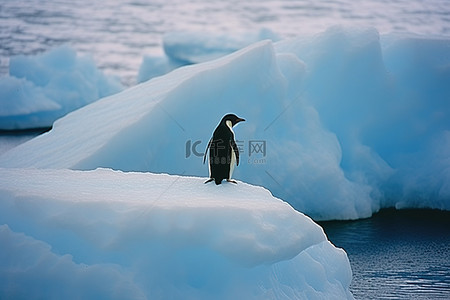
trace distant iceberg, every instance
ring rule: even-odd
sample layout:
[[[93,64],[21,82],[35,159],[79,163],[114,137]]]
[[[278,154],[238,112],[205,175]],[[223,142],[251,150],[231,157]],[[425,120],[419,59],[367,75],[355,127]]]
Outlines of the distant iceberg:
[[[0,77],[0,130],[9,130],[51,127],[55,120],[74,110],[101,98],[122,91],[123,87],[117,79],[103,74],[95,65],[91,58],[87,56],[79,56],[70,46],[62,46],[46,53],[34,56],[15,56],[10,59],[9,76]]]
[[[277,41],[281,38],[269,29],[262,29],[256,32],[248,32],[234,35],[203,32],[185,32],[181,31],[165,33],[163,37],[163,42],[164,56],[145,56],[140,67],[137,80],[139,83],[144,82],[154,77],[163,75],[181,66],[200,63],[219,58],[239,50],[261,40],[268,40]]]
[[[278,42],[260,41],[222,58],[184,67],[84,107],[57,121],[51,131],[0,156],[0,166],[12,168],[61,168],[91,170],[100,167],[131,171],[207,176],[207,167],[202,164],[201,157],[214,128],[225,113],[232,112],[248,120],[234,130],[240,143],[242,160],[235,172],[236,179],[266,187],[276,196],[289,202],[293,207],[317,220],[365,218],[384,207],[423,207],[450,210],[450,163],[448,156],[450,145],[450,68],[449,39],[391,34],[380,36],[374,28],[351,28],[333,27],[317,35]]]
[[[12,169],[0,169],[0,225],[0,251],[0,298],[5,299],[324,299],[354,299],[349,290],[352,274],[346,253],[341,249],[336,248],[328,241],[322,229],[309,218],[293,209],[290,205],[272,196],[266,189],[241,182],[237,184],[205,185],[202,178],[124,172],[101,169],[89,171]]]

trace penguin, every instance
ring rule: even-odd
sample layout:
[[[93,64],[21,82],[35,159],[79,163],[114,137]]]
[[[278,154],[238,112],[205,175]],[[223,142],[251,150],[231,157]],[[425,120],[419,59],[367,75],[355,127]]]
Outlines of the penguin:
[[[217,185],[221,184],[222,180],[226,179],[229,182],[237,184],[237,182],[231,179],[232,174],[234,170],[235,165],[239,165],[239,150],[236,144],[234,133],[232,129],[236,124],[246,120],[236,116],[235,114],[226,114],[221,120],[219,124],[214,131],[213,135],[208,144],[203,159],[203,164],[205,163],[206,157],[209,149],[209,178],[205,183],[210,182],[214,180]]]

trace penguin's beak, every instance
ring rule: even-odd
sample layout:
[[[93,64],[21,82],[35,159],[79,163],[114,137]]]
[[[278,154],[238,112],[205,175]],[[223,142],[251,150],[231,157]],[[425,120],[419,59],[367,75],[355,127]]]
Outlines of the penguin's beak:
[[[245,121],[246,120],[242,118],[238,118],[236,122],[237,123]]]

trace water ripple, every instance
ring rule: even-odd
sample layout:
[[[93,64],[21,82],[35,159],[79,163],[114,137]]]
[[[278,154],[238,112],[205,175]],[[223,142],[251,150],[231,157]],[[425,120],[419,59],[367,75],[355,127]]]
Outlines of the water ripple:
[[[211,31],[232,33],[258,30],[262,27],[269,28],[283,37],[292,37],[302,34],[316,33],[336,24],[348,24],[356,26],[375,26],[382,32],[397,30],[405,30],[423,34],[446,35],[450,34],[450,7],[445,0],[410,0],[382,1],[378,0],[358,1],[343,0],[313,1],[308,0],[288,1],[263,0],[237,1],[201,0],[188,2],[181,0],[155,0],[149,1],[129,0],[96,1],[80,0],[19,0],[15,1],[3,1],[0,5],[0,76],[7,74],[9,57],[20,54],[35,54],[62,44],[70,44],[82,53],[92,54],[100,67],[108,73],[119,75],[127,86],[134,84],[138,69],[144,55],[162,54],[161,39],[163,33],[176,30]]]
[[[402,211],[386,210],[369,219],[350,222],[323,222],[323,226],[331,241],[336,245],[345,249],[348,255],[353,271],[353,278],[351,289],[356,299],[450,299],[450,212],[419,210],[408,210]]]

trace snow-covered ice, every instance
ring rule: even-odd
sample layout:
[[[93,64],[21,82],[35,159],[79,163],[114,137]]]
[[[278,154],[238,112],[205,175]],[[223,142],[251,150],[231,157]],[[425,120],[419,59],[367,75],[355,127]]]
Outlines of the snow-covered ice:
[[[165,298],[281,299],[350,298],[351,269],[345,252],[330,243],[320,227],[304,214],[316,219],[353,219],[367,217],[383,207],[422,207],[450,209],[450,84],[450,40],[442,38],[392,34],[380,36],[375,29],[333,27],[318,35],[274,42],[269,40],[261,41],[218,59],[219,40],[211,47],[201,39],[180,53],[186,41],[172,34],[172,57],[187,57],[184,63],[204,62],[182,67],[119,93],[101,99],[70,113],[55,122],[52,130],[1,155],[0,164],[0,298]],[[238,184],[203,184],[209,170],[202,163],[202,156],[213,130],[223,115],[231,111],[248,120],[234,129],[241,152],[241,162],[235,173]],[[34,102],[23,102],[15,108],[42,112],[53,104],[43,97]],[[20,122],[39,124],[31,115],[21,114]],[[48,55],[53,62],[61,55],[72,50],[62,49]],[[7,79],[30,85],[28,77],[24,79]],[[62,75],[62,88],[72,82]],[[58,95],[67,100],[62,89]]]
[[[205,298],[334,299],[351,298],[348,287],[352,275],[345,252],[330,245],[319,226],[265,189],[244,182],[260,185],[315,219],[342,219],[367,217],[382,207],[426,207],[449,209],[450,205],[450,76],[448,4],[445,0],[421,1],[325,1],[304,5],[290,1],[171,1],[82,1],[35,1],[2,1],[0,73],[11,75],[0,79],[0,129],[47,127],[62,115],[122,89],[118,81],[101,73],[96,66],[108,73],[119,75],[126,85],[134,84],[139,63],[145,53],[138,77],[141,82],[188,64],[199,63],[87,106],[58,121],[52,131],[0,157],[0,299],[166,299]],[[204,185],[208,167],[200,162],[207,141],[222,115],[233,111],[248,120],[235,129],[241,150],[241,163],[235,174],[240,184]],[[0,143],[0,154],[20,143],[27,132],[22,132],[20,139]],[[33,55],[68,42],[77,52],[68,47],[57,48],[42,55],[10,58],[18,54]],[[276,35],[260,27],[267,27],[284,37],[300,37],[275,43]],[[334,27],[313,36],[333,24],[350,24],[356,28]],[[392,31],[420,33],[426,35],[385,34]],[[248,46],[229,57],[204,63]],[[160,56],[162,33],[165,56]],[[78,53],[92,53],[94,60]],[[179,175],[152,174],[146,171]],[[255,44],[259,39],[273,40]]]
[[[139,142],[154,147],[152,151],[168,152],[160,158],[163,166],[167,161],[163,156],[179,152],[178,145],[182,146],[182,162],[192,166],[201,165],[201,157],[187,158],[186,147],[189,135],[180,135],[180,131],[199,130],[201,123],[191,128],[176,120],[182,112],[173,114],[162,104],[173,91],[173,108],[180,101],[177,89],[179,85],[196,87],[197,65],[178,70],[169,75],[103,99],[69,114],[55,123],[51,131],[28,143],[45,142],[38,146],[48,158],[40,160],[41,166],[34,165],[32,157],[27,154],[18,160],[7,156],[20,151],[20,146],[9,151],[1,159],[9,168],[0,168],[0,299],[193,299],[353,299],[349,289],[352,273],[346,253],[329,242],[321,227],[264,188],[245,183],[213,185],[204,184],[206,177],[188,177],[189,171],[180,172],[183,176],[129,171],[140,164],[142,152],[152,154],[145,145],[141,153],[118,154],[126,147]],[[219,62],[220,69],[233,73],[236,59],[242,64],[255,65],[255,59],[268,58],[271,65],[274,57],[273,48],[265,41]],[[89,165],[90,156],[103,152],[104,157],[121,165],[122,171],[84,167]],[[217,81],[223,76],[215,71],[217,62],[203,65],[204,71],[211,70]],[[161,139],[147,144],[149,136],[138,137],[149,129]],[[176,127],[163,128],[168,116]],[[186,116],[194,125],[199,116]],[[209,137],[212,129],[205,126],[204,131]],[[149,116],[155,123],[149,124],[145,121]],[[10,164],[22,162],[20,169]],[[178,138],[182,143],[170,145]],[[207,126],[215,125],[215,117]],[[141,127],[133,134],[134,126]],[[172,166],[180,162],[173,159]],[[274,75],[281,74],[273,68]],[[205,99],[199,98],[197,106]],[[213,85],[208,92],[215,92]],[[136,171],[145,170],[139,166]]]
[[[87,171],[36,169],[0,169],[0,225],[0,262],[0,299],[239,299],[334,299],[353,298],[348,289],[351,279],[351,270],[345,251],[334,247],[327,239],[322,229],[309,218],[293,209],[290,205],[274,197],[265,189],[240,182],[236,184],[204,185],[204,178],[145,173],[129,173],[107,169]]]
[[[450,209],[450,164],[448,158],[450,138],[450,55],[448,49],[450,40],[443,38],[391,34],[380,36],[375,29],[333,27],[317,35],[278,42],[261,41],[222,58],[182,68],[86,106],[57,121],[51,131],[0,156],[0,167],[62,168],[90,170],[100,167],[131,171],[207,176],[207,167],[201,163],[201,157],[213,130],[223,115],[232,111],[248,121],[234,129],[242,150],[241,164],[235,171],[236,179],[268,188],[274,195],[287,201],[297,209],[316,219],[353,219],[367,217],[383,207],[422,207]]]
[[[119,81],[113,77],[104,75],[96,66],[91,57],[78,55],[70,46],[61,46],[41,55],[31,56],[17,56],[10,58],[9,76],[0,77],[0,129],[5,130],[51,127],[54,121],[67,113],[101,98],[121,91],[123,88]]]

